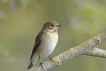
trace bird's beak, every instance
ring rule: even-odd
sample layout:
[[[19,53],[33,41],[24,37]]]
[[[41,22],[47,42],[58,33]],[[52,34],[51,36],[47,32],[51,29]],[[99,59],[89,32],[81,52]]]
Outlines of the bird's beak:
[[[59,24],[57,27],[61,27],[62,25]]]

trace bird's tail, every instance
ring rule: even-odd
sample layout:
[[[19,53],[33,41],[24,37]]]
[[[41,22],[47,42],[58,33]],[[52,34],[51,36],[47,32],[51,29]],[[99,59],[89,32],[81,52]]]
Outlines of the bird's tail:
[[[34,54],[31,60],[30,59],[30,63],[28,67],[27,66],[27,70],[31,69],[39,57],[37,54]]]

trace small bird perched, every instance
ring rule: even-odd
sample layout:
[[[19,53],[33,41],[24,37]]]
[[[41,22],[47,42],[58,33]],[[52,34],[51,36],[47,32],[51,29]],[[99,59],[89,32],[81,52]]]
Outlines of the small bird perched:
[[[30,63],[27,69],[27,70],[32,68],[35,63],[37,61],[38,57],[40,62],[40,57],[47,57],[47,56],[51,59],[49,56],[53,51],[55,48],[58,41],[58,32],[57,34],[58,27],[62,26],[60,25],[56,22],[52,20],[53,21],[49,21],[45,23],[41,31],[40,32],[37,36],[35,40],[35,45],[34,45],[30,59]],[[41,61],[40,64],[42,64]]]

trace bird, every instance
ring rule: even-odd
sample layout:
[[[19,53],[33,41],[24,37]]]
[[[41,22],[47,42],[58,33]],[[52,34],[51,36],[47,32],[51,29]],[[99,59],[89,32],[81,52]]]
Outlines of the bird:
[[[35,41],[35,45],[34,45],[30,59],[30,62],[28,68],[27,66],[27,70],[31,69],[34,65],[37,60],[39,59],[40,65],[42,65],[42,63],[40,61],[40,57],[49,57],[49,60],[50,58],[51,60],[50,55],[54,50],[58,42],[58,35],[57,30],[58,32],[58,27],[62,26],[55,21],[53,20],[49,20],[51,21],[47,21],[43,26],[43,27],[36,37]]]

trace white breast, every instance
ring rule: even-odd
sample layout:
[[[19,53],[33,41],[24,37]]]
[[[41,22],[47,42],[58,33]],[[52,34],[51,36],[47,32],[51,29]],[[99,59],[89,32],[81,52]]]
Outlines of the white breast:
[[[40,56],[45,56],[43,57],[50,55],[53,51],[55,48],[58,41],[58,36],[57,32],[55,33],[51,33],[47,32],[47,34],[46,32],[42,38],[42,41],[40,46],[38,47],[37,52]]]

